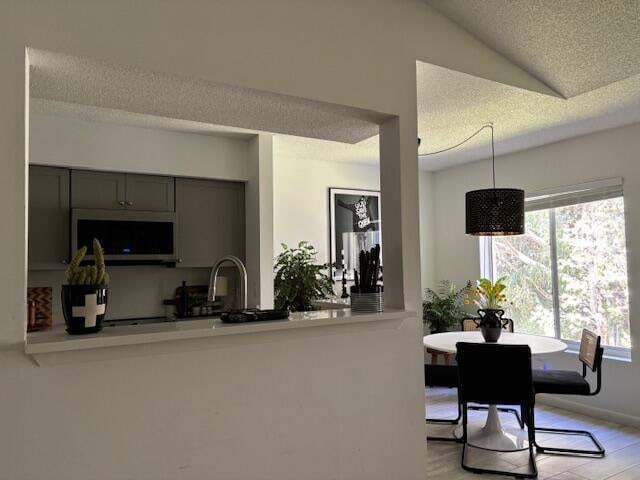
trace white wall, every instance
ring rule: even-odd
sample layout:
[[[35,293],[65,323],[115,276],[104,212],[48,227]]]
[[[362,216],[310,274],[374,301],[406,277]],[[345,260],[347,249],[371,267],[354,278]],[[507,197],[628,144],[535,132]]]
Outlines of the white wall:
[[[248,180],[249,140],[208,135],[139,127],[67,117],[53,114],[35,113],[30,116],[30,163],[48,165],[177,176],[211,178],[226,180]]]
[[[274,139],[275,150],[274,155],[274,257],[281,252],[281,242],[291,246],[302,240],[309,240],[317,249],[319,263],[330,262],[329,213],[328,188],[332,187],[379,190],[379,169],[377,165],[371,165],[303,158],[290,158],[278,145],[277,135]],[[433,286],[436,281],[435,274],[435,238],[434,173],[427,171],[420,171],[419,176],[420,202],[420,248],[422,288]]]
[[[422,290],[428,287],[432,287],[436,282],[436,276],[435,262],[436,258],[435,243],[435,196],[434,192],[435,186],[433,173],[428,171],[420,171],[420,234],[422,286]]]
[[[261,134],[250,141],[250,155],[248,161],[249,178],[247,183],[246,200],[246,264],[248,280],[248,306],[258,306],[263,309],[273,308],[273,258],[274,224],[273,145],[273,135]]]
[[[637,364],[640,360],[640,292],[640,187],[640,124],[630,126],[584,136],[496,158],[497,186],[519,187],[531,191],[613,177],[624,177],[624,188],[630,298],[630,315],[634,364],[604,359],[604,386],[601,394],[595,397],[575,397],[568,400],[588,406],[635,417],[628,420],[640,425],[640,369]],[[478,238],[465,235],[464,195],[466,191],[491,186],[491,163],[485,160],[435,173],[435,196],[436,280],[448,279],[460,284],[478,278],[480,273]],[[572,354],[559,354],[548,358],[551,367],[575,369],[579,366],[577,356]]]
[[[367,166],[349,163],[293,158],[278,154],[277,136],[275,142],[276,146],[274,160],[274,256],[280,253],[282,243],[292,246],[305,239],[317,248],[319,263],[330,262],[329,187],[380,190],[378,165]]]
[[[287,335],[257,336],[255,344],[230,355],[231,338],[202,353],[203,344],[185,352],[146,350],[138,357],[123,351],[121,359],[79,359],[71,364],[38,369],[19,350],[25,326],[27,153],[25,51],[27,45],[166,74],[223,83],[382,112],[396,116],[393,155],[396,174],[384,197],[403,219],[388,245],[411,294],[419,284],[416,138],[415,59],[419,59],[523,88],[544,90],[540,83],[418,0],[317,1],[313,0],[249,0],[241,2],[89,2],[77,3],[4,1],[0,6],[0,30],[4,33],[0,56],[0,163],[0,222],[3,226],[0,256],[0,344],[9,349],[0,352],[3,398],[0,425],[14,436],[0,451],[3,476],[13,479],[62,478],[200,478],[217,473],[221,478],[424,478],[424,435],[420,327],[416,317],[391,330],[359,330],[351,336],[343,329],[332,329],[313,337]],[[407,298],[406,305],[415,306],[418,296]]]

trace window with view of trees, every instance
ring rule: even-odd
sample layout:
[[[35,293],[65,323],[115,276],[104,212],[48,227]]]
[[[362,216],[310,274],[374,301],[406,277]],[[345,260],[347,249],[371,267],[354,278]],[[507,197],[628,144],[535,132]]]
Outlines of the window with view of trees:
[[[624,203],[621,195],[612,198],[594,199],[574,203],[565,201],[550,208],[537,208],[526,212],[526,235],[510,237],[493,237],[491,251],[494,278],[508,274],[509,302],[508,313],[513,319],[518,331],[549,336],[579,342],[582,329],[587,328],[602,336],[603,344],[612,347],[627,348],[631,346],[628,299],[627,263],[624,214]]]

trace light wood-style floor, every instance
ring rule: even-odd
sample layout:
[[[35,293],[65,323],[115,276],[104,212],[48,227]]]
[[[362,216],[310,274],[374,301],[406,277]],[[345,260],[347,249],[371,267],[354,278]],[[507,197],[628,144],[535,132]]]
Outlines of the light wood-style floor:
[[[536,408],[536,425],[541,426],[589,430],[594,433],[606,449],[606,457],[600,459],[542,454],[536,456],[540,479],[567,480],[640,480],[640,429],[621,425],[547,406],[537,403]],[[484,474],[479,475],[463,470],[460,465],[462,445],[453,443],[429,442],[427,447],[428,469],[427,480],[451,480],[470,479],[485,480],[504,479],[509,477]],[[528,471],[528,452],[496,453],[470,448],[468,462],[476,466],[494,468],[512,471]],[[439,388],[426,388],[425,392],[427,409],[429,417],[453,418],[457,415],[455,389]],[[538,434],[537,438],[540,443],[551,446],[565,446],[569,448],[591,448],[592,444],[581,437],[548,437]],[[429,435],[445,436],[453,430],[451,425],[431,425],[427,426]],[[511,414],[499,414],[504,425],[518,425]],[[486,416],[486,412],[475,412],[469,411],[469,420],[482,421]]]

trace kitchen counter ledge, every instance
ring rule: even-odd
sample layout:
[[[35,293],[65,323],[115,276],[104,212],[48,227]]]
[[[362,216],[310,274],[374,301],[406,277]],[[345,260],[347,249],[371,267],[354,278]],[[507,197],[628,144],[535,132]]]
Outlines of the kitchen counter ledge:
[[[349,309],[338,309],[291,313],[289,319],[283,320],[241,323],[224,323],[216,318],[206,318],[140,325],[106,327],[99,333],[84,335],[67,335],[64,325],[57,325],[47,331],[28,333],[25,343],[25,353],[30,355],[111,347],[220,336],[286,330],[291,329],[396,320],[413,317],[416,313],[397,309],[388,309],[382,313],[354,313]]]

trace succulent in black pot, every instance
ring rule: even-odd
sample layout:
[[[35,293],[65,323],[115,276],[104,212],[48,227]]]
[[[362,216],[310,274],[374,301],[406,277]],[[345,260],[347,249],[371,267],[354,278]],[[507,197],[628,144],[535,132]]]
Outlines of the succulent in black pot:
[[[87,246],[83,247],[76,252],[66,272],[66,283],[62,287],[61,297],[63,314],[65,319],[66,331],[71,335],[94,333],[100,331],[105,317],[108,297],[108,290],[109,276],[105,269],[104,251],[99,241],[94,238],[93,243],[93,252],[95,260],[95,265],[80,266],[87,252]]]
[[[479,328],[486,342],[497,342],[501,335],[503,328],[508,324],[509,320],[502,317],[505,313],[501,306],[506,300],[506,295],[503,293],[506,288],[506,277],[500,277],[495,283],[490,280],[485,278],[478,280],[473,293],[480,300],[474,300],[475,304],[480,307],[477,311],[479,317],[473,320]]]

